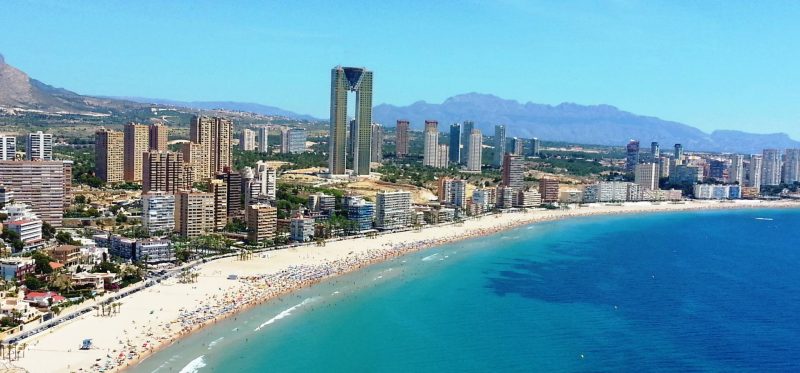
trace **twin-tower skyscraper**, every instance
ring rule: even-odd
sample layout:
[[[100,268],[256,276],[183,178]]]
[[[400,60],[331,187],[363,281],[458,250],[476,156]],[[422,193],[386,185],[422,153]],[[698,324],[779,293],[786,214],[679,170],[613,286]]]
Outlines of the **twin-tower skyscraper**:
[[[347,164],[347,145],[348,137],[347,132],[348,126],[347,113],[348,105],[347,100],[349,91],[355,92],[355,123],[349,127],[356,133],[350,135],[352,154],[352,169],[355,175],[370,175],[371,147],[373,73],[365,68],[348,67],[336,66],[331,71],[330,139],[329,150],[329,172],[333,175],[341,175],[346,174]]]

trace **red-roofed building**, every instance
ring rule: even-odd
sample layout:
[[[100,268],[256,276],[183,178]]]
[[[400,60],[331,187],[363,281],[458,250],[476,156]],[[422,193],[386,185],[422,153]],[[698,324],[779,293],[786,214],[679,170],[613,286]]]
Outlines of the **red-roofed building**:
[[[49,262],[49,264],[52,270],[54,271],[64,267],[64,264],[56,262]]]
[[[31,291],[25,296],[24,300],[30,304],[37,307],[48,307],[65,301],[66,298],[54,292],[35,292]]]

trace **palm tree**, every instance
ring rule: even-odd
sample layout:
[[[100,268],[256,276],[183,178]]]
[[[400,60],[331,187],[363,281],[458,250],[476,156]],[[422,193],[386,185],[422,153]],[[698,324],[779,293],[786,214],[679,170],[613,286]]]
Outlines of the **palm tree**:
[[[21,350],[23,354],[22,354],[24,358],[24,352],[27,347],[27,344],[25,343],[21,343],[20,346],[20,352]]]

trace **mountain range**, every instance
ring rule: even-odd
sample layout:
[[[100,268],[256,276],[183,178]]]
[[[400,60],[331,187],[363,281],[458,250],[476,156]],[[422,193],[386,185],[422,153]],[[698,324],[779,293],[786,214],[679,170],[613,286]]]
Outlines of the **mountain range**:
[[[447,131],[444,125],[470,120],[486,135],[493,135],[496,123],[506,125],[507,136],[534,137],[547,141],[560,141],[584,144],[611,145],[624,145],[631,139],[639,139],[644,147],[657,140],[663,147],[678,143],[683,144],[685,149],[707,151],[756,153],[765,148],[800,148],[800,142],[793,140],[785,133],[767,134],[755,134],[729,130],[718,130],[709,134],[686,124],[630,113],[609,105],[580,105],[572,103],[564,103],[554,106],[528,102],[523,104],[514,100],[503,99],[489,94],[469,93],[448,98],[441,105],[419,101],[407,106],[398,106],[382,104],[373,108],[373,117],[376,122],[392,125],[399,119],[408,119],[414,128],[422,128],[425,119],[439,120],[441,131]]]
[[[709,134],[689,125],[631,113],[609,105],[584,105],[565,103],[553,106],[534,103],[522,103],[488,94],[468,93],[449,98],[440,104],[419,101],[407,106],[380,104],[373,108],[374,121],[392,126],[398,119],[410,119],[414,128],[421,128],[426,119],[438,120],[442,124],[441,130],[446,131],[445,125],[470,119],[486,135],[493,136],[495,124],[506,125],[508,136],[537,137],[546,141],[560,141],[581,144],[624,145],[631,139],[639,139],[645,148],[650,141],[658,141],[665,147],[681,142],[687,150],[757,153],[766,148],[800,148],[800,143],[783,133],[767,134],[756,134],[727,130],[718,130]],[[82,95],[62,88],[56,88],[29,77],[26,73],[6,63],[0,54],[0,108],[20,109],[53,113],[69,113],[87,115],[104,115],[128,110],[145,108],[151,105],[178,107],[196,110],[222,109],[314,121],[319,119],[279,108],[255,103],[220,101],[203,101],[193,102],[135,97],[98,97]]]

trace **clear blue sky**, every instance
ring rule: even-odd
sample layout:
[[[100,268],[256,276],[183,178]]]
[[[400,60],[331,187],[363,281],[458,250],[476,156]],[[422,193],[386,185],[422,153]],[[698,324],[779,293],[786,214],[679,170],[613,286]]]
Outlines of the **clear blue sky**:
[[[325,118],[328,114],[330,68],[336,65],[366,66],[375,72],[375,103],[408,104],[418,100],[438,103],[453,95],[474,91],[495,94],[504,98],[541,103],[611,104],[628,111],[683,122],[707,131],[725,128],[763,133],[783,131],[800,140],[800,1],[557,1],[539,2],[509,1],[413,1],[388,4],[382,1],[284,1],[270,5],[261,2],[185,1],[15,1],[7,3],[0,14],[0,51],[8,61],[41,81],[86,94],[153,97],[183,100],[229,100],[257,102]]]

